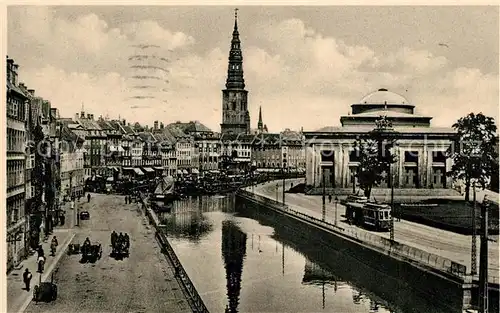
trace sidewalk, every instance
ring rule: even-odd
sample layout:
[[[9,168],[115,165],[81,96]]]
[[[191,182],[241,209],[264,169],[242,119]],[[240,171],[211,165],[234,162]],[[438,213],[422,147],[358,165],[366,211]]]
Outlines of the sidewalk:
[[[23,312],[29,304],[33,296],[33,290],[34,286],[39,284],[40,280],[40,275],[37,271],[37,253],[36,253],[21,262],[22,268],[17,270],[15,269],[7,275],[7,312],[11,313]],[[60,259],[75,235],[73,229],[58,229],[57,227],[47,241],[42,241],[42,246],[46,256],[46,260],[44,272],[41,276],[41,282],[50,281],[50,275],[57,265]],[[33,275],[29,292],[24,289],[23,273],[27,267]],[[54,257],[50,255],[50,242],[53,236],[57,237],[59,243],[56,254]]]

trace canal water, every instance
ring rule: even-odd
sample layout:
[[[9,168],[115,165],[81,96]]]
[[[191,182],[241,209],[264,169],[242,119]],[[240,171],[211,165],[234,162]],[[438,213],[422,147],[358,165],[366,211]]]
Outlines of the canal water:
[[[373,287],[382,282],[373,281],[368,271],[366,275],[366,281],[348,282],[338,268],[336,273],[324,263],[320,264],[315,260],[324,260],[325,248],[313,249],[290,233],[280,232],[279,226],[251,214],[237,205],[234,196],[214,196],[193,198],[175,203],[171,213],[162,213],[159,217],[167,226],[167,236],[180,260],[210,312],[221,313],[228,307],[231,312],[339,312],[343,313],[388,312],[433,312],[430,306],[423,305],[423,299],[415,299],[405,294],[404,304],[390,303],[384,299],[381,292],[373,292]]]

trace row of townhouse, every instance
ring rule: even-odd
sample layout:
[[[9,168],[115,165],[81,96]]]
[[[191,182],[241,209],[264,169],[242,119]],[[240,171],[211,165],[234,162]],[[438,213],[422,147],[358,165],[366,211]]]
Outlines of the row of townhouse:
[[[6,65],[6,121],[7,127],[6,140],[7,172],[6,199],[7,255],[6,266],[8,271],[16,267],[31,250],[37,248],[41,239],[49,234],[52,230],[54,217],[59,211],[59,200],[61,181],[61,156],[57,142],[57,125],[58,112],[56,108],[51,108],[51,102],[35,95],[35,89],[29,89],[19,80],[18,73],[19,65],[7,56]]]
[[[83,180],[98,175],[114,180],[125,177],[135,177],[182,176],[190,174],[198,174],[210,171],[228,170],[235,172],[247,171],[251,168],[265,170],[300,169],[305,168],[305,157],[303,147],[303,138],[301,133],[288,131],[278,134],[262,133],[258,135],[242,134],[219,134],[197,121],[185,123],[177,122],[166,125],[155,120],[154,127],[142,126],[138,123],[130,124],[123,120],[111,120],[100,117],[95,119],[93,114],[85,114],[83,110],[72,119],[61,119],[61,123],[79,138],[83,138],[77,159],[83,160]],[[63,175],[63,188],[68,196],[79,195],[80,184],[76,190],[68,181],[68,175]],[[78,184],[82,181],[79,175]]]

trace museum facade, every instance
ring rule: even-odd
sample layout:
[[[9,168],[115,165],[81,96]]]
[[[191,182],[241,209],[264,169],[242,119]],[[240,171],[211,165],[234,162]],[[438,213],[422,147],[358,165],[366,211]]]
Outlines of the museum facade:
[[[397,161],[391,165],[391,175],[394,180],[394,188],[452,188],[452,179],[445,174],[451,169],[452,160],[446,157],[445,152],[452,144],[457,132],[452,128],[441,128],[431,127],[431,117],[415,114],[415,106],[402,96],[386,89],[380,89],[362,98],[358,103],[352,104],[350,115],[340,117],[341,127],[325,127],[316,131],[304,132],[306,149],[306,186],[315,187],[322,187],[324,182],[325,188],[351,188],[356,182],[355,174],[359,165],[359,157],[354,148],[355,141],[376,128],[376,121],[383,117],[391,123],[394,130],[395,145],[392,149],[392,153],[396,155]],[[390,186],[390,179],[388,176],[379,187],[384,188]]]

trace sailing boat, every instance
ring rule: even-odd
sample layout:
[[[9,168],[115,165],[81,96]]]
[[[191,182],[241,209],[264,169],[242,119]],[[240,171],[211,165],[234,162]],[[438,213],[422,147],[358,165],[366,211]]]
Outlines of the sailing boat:
[[[173,201],[177,199],[177,196],[174,191],[175,181],[172,176],[164,176],[159,182],[155,189],[153,194],[150,199],[152,209],[156,211],[163,212],[170,212],[172,207]]]

